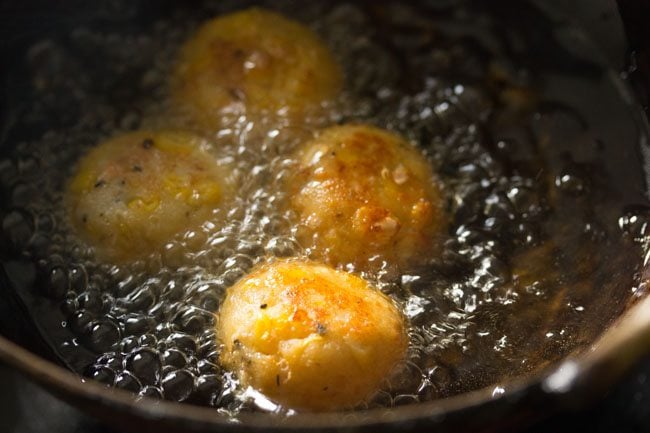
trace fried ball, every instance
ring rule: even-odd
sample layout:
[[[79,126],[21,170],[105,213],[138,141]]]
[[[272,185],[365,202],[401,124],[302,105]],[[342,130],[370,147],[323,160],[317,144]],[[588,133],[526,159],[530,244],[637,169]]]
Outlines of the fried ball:
[[[211,217],[214,209],[220,206],[228,191],[223,169],[205,149],[206,142],[197,136],[182,132],[137,131],[110,139],[94,148],[82,158],[66,192],[66,203],[72,224],[79,234],[95,248],[98,256],[113,262],[124,262],[144,257],[160,248],[178,234],[197,227]]]
[[[368,398],[380,388],[381,382],[396,370],[405,356],[407,339],[403,318],[391,300],[360,277],[311,262],[284,260],[259,267],[228,290],[218,316],[217,335],[223,346],[221,361],[225,367],[237,373],[243,385],[253,387],[272,399],[290,408],[309,411],[327,411],[354,407]]]
[[[298,169],[288,185],[291,207],[297,214],[300,222],[297,234],[299,241],[318,258],[335,266],[351,264],[360,271],[377,270],[384,262],[397,267],[416,264],[435,249],[445,224],[442,192],[429,164],[423,155],[397,135],[372,126],[362,125],[346,125],[328,128],[297,152]]]
[[[291,117],[301,117],[320,107],[323,102],[332,99],[340,90],[342,81],[340,68],[327,48],[309,28],[275,13],[259,8],[253,8],[218,17],[204,24],[182,49],[173,85],[173,91],[176,102],[189,107],[200,123],[208,127],[215,127],[224,113],[261,112],[283,112]]]

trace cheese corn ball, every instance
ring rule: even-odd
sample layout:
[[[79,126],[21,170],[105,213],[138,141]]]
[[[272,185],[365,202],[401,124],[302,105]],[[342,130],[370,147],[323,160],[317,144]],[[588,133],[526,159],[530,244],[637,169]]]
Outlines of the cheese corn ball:
[[[291,197],[290,204],[300,220],[297,235],[302,245],[312,250],[312,255],[335,266],[351,264],[359,271],[375,271],[387,263],[399,267],[411,265],[423,260],[434,249],[446,223],[443,209],[444,199],[430,165],[423,155],[397,135],[369,125],[344,125],[326,129],[300,149],[297,155],[298,169],[288,185]]]
[[[253,113],[265,111],[300,118],[319,108],[323,102],[334,98],[342,86],[342,74],[339,66],[323,42],[307,27],[273,12],[258,8],[253,8],[218,17],[204,24],[182,49],[173,84],[173,95],[176,102],[188,107],[199,123],[209,128],[217,126],[225,113]]]
[[[225,367],[237,373],[243,385],[253,387],[272,399],[290,408],[308,411],[328,411],[355,407],[379,389],[382,381],[392,373],[404,358],[408,344],[403,318],[391,300],[360,277],[316,263],[284,260],[261,266],[230,288],[218,314],[217,336],[223,345],[221,361]]]
[[[228,189],[224,179],[224,170],[204,148],[206,144],[201,138],[185,132],[173,132],[137,131],[110,139],[94,148],[82,158],[66,191],[66,203],[72,225],[82,237],[94,247],[98,256],[112,262],[125,262],[141,258],[159,249],[176,235],[197,227],[210,218],[214,210],[220,206]]]

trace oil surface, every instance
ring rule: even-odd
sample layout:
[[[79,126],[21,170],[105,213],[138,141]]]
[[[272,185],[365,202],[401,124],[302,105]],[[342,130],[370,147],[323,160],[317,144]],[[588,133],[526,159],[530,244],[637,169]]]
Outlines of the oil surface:
[[[287,412],[259,395],[240,388],[235,377],[220,369],[213,317],[227,288],[265,258],[308,255],[294,239],[295,216],[284,208],[282,185],[293,165],[290,154],[319,127],[343,122],[367,122],[399,132],[425,153],[444,185],[451,222],[443,250],[422,267],[397,276],[380,272],[364,275],[398,302],[410,323],[409,359],[402,374],[366,405],[384,407],[432,400],[490,386],[496,396],[507,391],[507,379],[545,368],[573,351],[583,350],[646,288],[635,285],[647,241],[649,217],[636,126],[612,76],[585,49],[579,57],[558,40],[542,14],[533,7],[484,9],[479,2],[443,1],[406,6],[396,2],[370,3],[273,1],[268,6],[309,25],[324,39],[344,68],[347,87],[327,117],[311,119],[298,128],[277,117],[227,119],[228,126],[216,131],[201,129],[167,103],[168,77],[180,44],[207,18],[241,7],[241,2],[206,2],[190,10],[178,6],[143,24],[136,20],[137,11],[125,8],[126,21],[99,27],[83,27],[35,44],[25,58],[32,98],[15,102],[15,121],[6,137],[0,167],[2,233],[1,256],[18,298],[25,305],[63,363],[84,376],[146,396],[210,406],[231,416],[243,411]],[[232,180],[241,187],[222,224],[206,224],[199,230],[182,234],[149,260],[118,267],[98,262],[91,248],[71,234],[61,195],[80,155],[102,140],[120,132],[159,126],[191,128],[211,138],[217,156],[232,162]]]

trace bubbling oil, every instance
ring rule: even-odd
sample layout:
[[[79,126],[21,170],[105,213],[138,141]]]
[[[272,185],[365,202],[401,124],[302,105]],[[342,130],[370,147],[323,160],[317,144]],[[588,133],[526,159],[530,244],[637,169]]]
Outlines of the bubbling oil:
[[[400,132],[425,153],[442,181],[452,222],[442,252],[423,266],[397,277],[381,272],[364,275],[399,304],[409,323],[409,358],[401,374],[363,407],[390,407],[442,398],[488,386],[502,391],[509,377],[539,370],[590,343],[625,305],[603,317],[601,305],[606,293],[629,290],[642,259],[631,237],[643,242],[644,236],[620,236],[616,218],[625,232],[642,231],[643,211],[619,213],[621,201],[645,201],[639,197],[621,199],[613,187],[567,155],[555,158],[553,126],[563,124],[563,139],[574,144],[590,134],[578,112],[543,102],[549,98],[543,77],[511,57],[494,17],[469,2],[433,7],[396,4],[311,3],[296,9],[291,1],[273,1],[272,7],[310,25],[327,42],[346,73],[346,90],[323,117],[310,119],[298,126],[272,114],[254,119],[241,116],[225,120],[219,131],[204,130],[168,104],[167,81],[180,45],[204,19],[231,9],[234,4],[208,2],[191,10],[179,8],[148,26],[121,31],[80,28],[65,37],[38,42],[26,55],[33,93],[16,128],[46,132],[14,144],[12,154],[0,162],[0,186],[4,199],[2,213],[3,258],[34,263],[37,277],[28,301],[51,306],[46,319],[60,325],[45,335],[65,363],[86,377],[145,396],[210,406],[231,416],[243,411],[288,411],[239,386],[237,379],[220,368],[213,313],[217,311],[226,289],[261,261],[271,257],[299,257],[308,255],[294,238],[296,218],[287,207],[282,186],[295,164],[290,155],[320,127],[344,122],[366,122]],[[208,221],[199,229],[179,235],[149,259],[118,267],[96,261],[92,249],[72,234],[62,206],[62,193],[79,156],[106,137],[135,129],[173,126],[197,130],[209,139],[217,156],[232,165],[231,182],[239,186],[233,203],[220,211],[219,224]],[[600,315],[597,325],[582,326]],[[610,287],[597,296],[594,287]],[[102,59],[100,70],[89,60]],[[607,272],[617,265],[615,279]]]

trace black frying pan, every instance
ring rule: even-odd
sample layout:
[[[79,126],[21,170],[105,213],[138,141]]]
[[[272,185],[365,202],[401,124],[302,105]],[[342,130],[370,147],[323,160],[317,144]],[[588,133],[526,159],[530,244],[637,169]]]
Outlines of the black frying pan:
[[[110,423],[129,431],[142,431],[145,427],[162,431],[284,431],[293,429],[319,431],[430,431],[456,431],[460,430],[500,431],[561,409],[581,404],[598,395],[625,372],[627,368],[650,350],[650,299],[644,298],[624,303],[620,317],[610,325],[605,333],[585,350],[540,373],[516,379],[508,384],[508,392],[499,398],[493,398],[491,389],[485,389],[442,400],[397,408],[389,411],[377,410],[348,414],[301,414],[285,419],[263,414],[244,414],[237,424],[215,414],[214,410],[165,402],[144,400],[136,403],[130,394],[88,382],[82,383],[77,376],[65,370],[56,354],[42,337],[39,323],[25,307],[24,300],[14,295],[16,282],[2,267],[0,275],[0,284],[3,294],[0,305],[4,338],[0,338],[0,357],[7,363],[23,372],[59,396]],[[137,25],[163,13],[173,2],[143,2],[123,10],[118,2],[104,2],[94,5],[71,1],[64,4],[34,1],[2,2],[2,56],[6,60],[3,74],[2,125],[9,125],[12,121],[12,102],[28,93],[28,87],[21,78],[21,61],[25,48],[46,36],[65,33],[80,22],[92,25]],[[649,16],[648,6],[641,1],[619,0],[622,14],[626,20],[636,59],[635,86],[643,99],[648,77],[648,58],[642,43],[649,40],[640,17]],[[638,146],[637,130],[622,130],[609,131],[630,146]],[[19,138],[8,134],[9,127],[3,127],[1,152],[6,152]],[[634,106],[621,106],[622,117],[632,119],[630,125],[639,123]],[[511,1],[494,5],[516,15],[518,11]],[[640,165],[633,170],[637,176],[634,182],[640,182]]]

